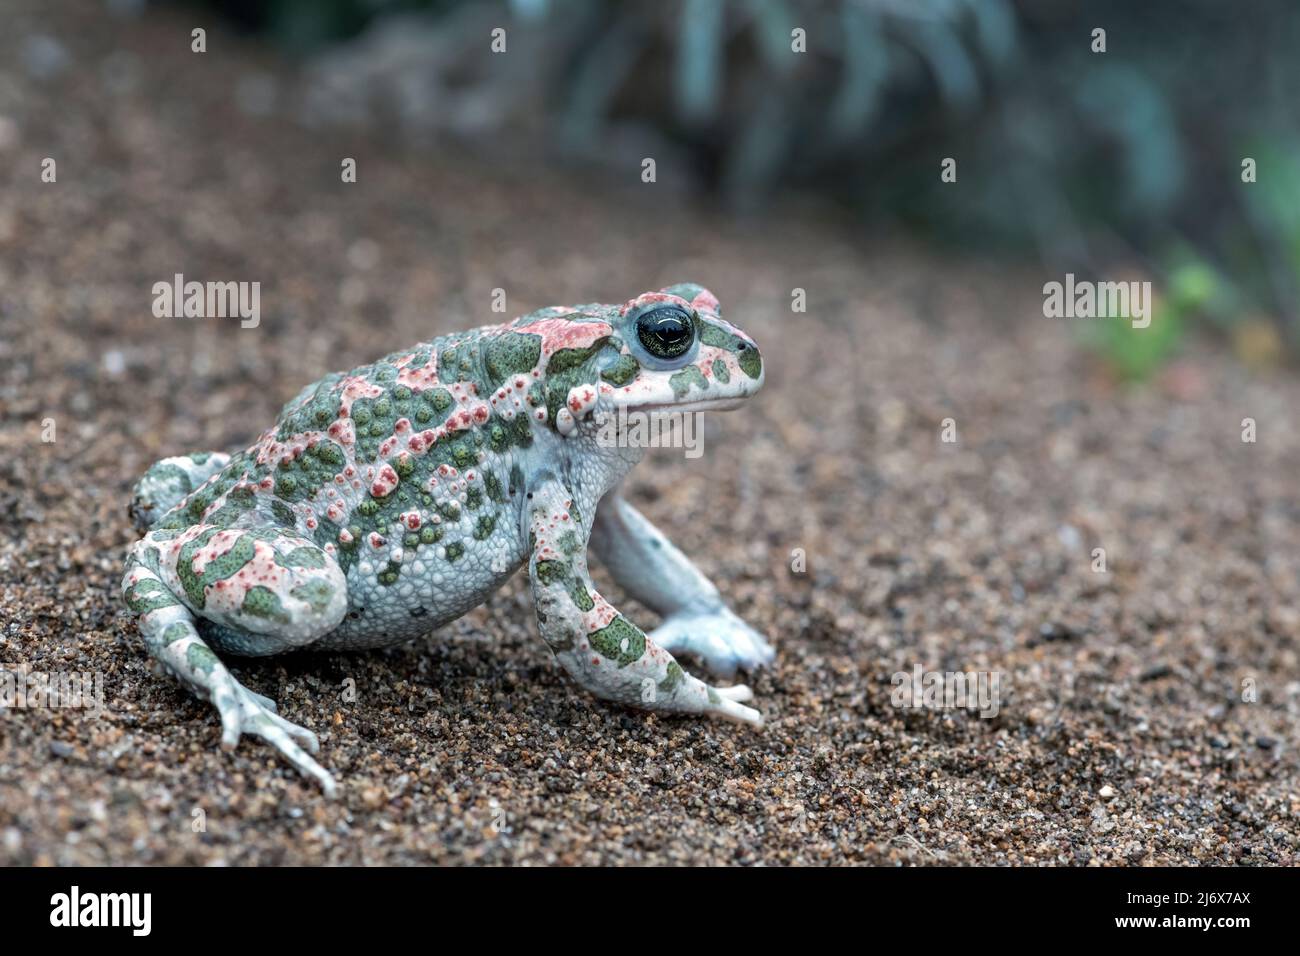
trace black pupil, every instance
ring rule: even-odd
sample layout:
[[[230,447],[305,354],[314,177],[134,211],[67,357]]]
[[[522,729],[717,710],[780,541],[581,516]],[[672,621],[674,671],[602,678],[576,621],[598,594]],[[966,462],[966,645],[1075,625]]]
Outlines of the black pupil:
[[[646,349],[654,356],[667,359],[675,358],[685,353],[693,343],[694,329],[690,315],[680,307],[670,306],[653,310],[641,316],[637,322],[638,337]]]

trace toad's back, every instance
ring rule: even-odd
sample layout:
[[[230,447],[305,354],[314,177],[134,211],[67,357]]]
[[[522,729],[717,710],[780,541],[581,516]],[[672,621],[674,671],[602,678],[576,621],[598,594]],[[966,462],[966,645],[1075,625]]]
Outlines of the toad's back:
[[[521,368],[528,355],[507,362],[493,343],[507,329],[494,326],[439,338],[312,384],[285,406],[275,425],[247,449],[236,454],[155,526],[181,529],[196,525],[230,529],[284,528],[311,541],[336,560],[347,581],[347,613],[338,626],[316,642],[318,646],[356,648],[398,643],[434,629],[481,603],[522,564],[527,549],[518,518],[525,468],[536,437],[532,424],[545,422],[545,404],[536,366]],[[227,649],[246,653],[254,650],[227,627],[205,628]]]

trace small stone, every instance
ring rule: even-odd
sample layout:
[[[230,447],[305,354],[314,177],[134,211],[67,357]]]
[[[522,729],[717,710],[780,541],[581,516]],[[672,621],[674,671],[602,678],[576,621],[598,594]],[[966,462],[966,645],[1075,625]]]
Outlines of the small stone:
[[[1159,679],[1167,676],[1172,672],[1170,667],[1166,664],[1161,663],[1152,666],[1143,671],[1138,680],[1145,682]]]
[[[1116,792],[1114,788],[1109,785],[1104,785],[1099,792],[1100,797],[1105,800],[1111,800],[1116,796]]]

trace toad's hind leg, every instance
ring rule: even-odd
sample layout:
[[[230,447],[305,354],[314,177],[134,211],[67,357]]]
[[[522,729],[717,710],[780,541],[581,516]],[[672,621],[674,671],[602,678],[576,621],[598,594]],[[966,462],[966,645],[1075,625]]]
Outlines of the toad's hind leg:
[[[258,638],[257,654],[307,645],[336,626],[346,610],[346,582],[334,560],[309,542],[282,531],[255,531],[198,526],[182,532],[166,530],[151,533],[132,548],[122,586],[127,605],[137,614],[148,652],[199,696],[206,698],[220,711],[223,747],[234,747],[243,733],[259,736],[277,748],[298,770],[317,779],[328,794],[336,790],[332,776],[307,754],[320,749],[315,734],[280,717],[271,701],[241,686],[196,630],[197,615]]]

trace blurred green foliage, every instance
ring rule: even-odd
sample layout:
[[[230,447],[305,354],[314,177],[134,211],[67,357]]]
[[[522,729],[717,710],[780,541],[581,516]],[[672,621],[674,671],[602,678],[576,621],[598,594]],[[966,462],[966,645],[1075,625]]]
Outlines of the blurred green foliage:
[[[519,0],[470,4],[452,0],[208,0],[251,29],[265,31],[290,48],[310,54],[355,35],[392,14],[426,10],[431,30],[478,30],[482,22],[451,14],[485,6],[523,49],[537,51],[536,84],[516,84],[518,96],[545,95],[546,125],[539,135],[562,138],[568,155],[596,155],[613,150],[611,131],[635,126],[693,158],[701,180],[735,209],[757,208],[788,187],[816,190],[857,211],[864,222],[883,229],[903,224],[956,248],[1036,249],[1053,273],[1102,274],[1116,264],[1137,265],[1162,286],[1171,332],[1140,345],[1125,332],[1103,347],[1127,376],[1144,376],[1176,343],[1184,318],[1203,315],[1226,330],[1243,311],[1271,316],[1290,349],[1300,349],[1297,297],[1300,269],[1300,136],[1294,105],[1300,88],[1300,5],[1288,0],[1141,0]],[[942,158],[957,159],[957,182],[940,182]],[[1242,182],[1243,158],[1256,160],[1257,182]],[[1106,30],[1106,52],[1094,51],[1094,28]],[[477,33],[463,37],[466,46],[485,47],[486,38]],[[807,52],[793,49],[802,30]]]

